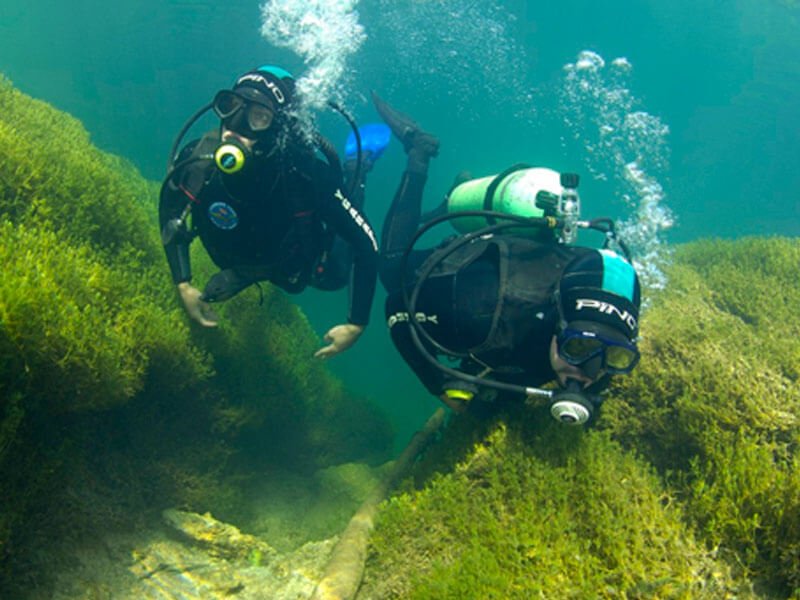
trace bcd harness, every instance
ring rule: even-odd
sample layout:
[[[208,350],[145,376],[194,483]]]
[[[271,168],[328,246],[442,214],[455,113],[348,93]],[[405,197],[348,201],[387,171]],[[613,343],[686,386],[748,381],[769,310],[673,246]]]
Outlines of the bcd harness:
[[[272,195],[268,198],[260,198],[255,201],[283,202],[290,213],[290,225],[277,246],[277,256],[266,256],[256,264],[224,265],[238,272],[243,285],[248,278],[252,281],[269,280],[292,294],[301,291],[308,285],[315,264],[324,251],[324,247],[331,236],[326,233],[324,225],[318,217],[317,196],[313,180],[294,165],[282,164],[277,173]],[[188,199],[187,208],[194,211],[204,199],[229,202],[233,205],[242,204],[226,188],[222,175],[214,163],[212,153],[219,141],[216,132],[208,132],[193,148],[189,157],[182,161],[183,167],[178,167],[166,183],[177,180],[177,187]],[[286,179],[291,176],[301,178],[309,184],[303,188],[312,192],[304,194],[291,193]],[[213,260],[219,264],[219,253],[212,243],[206,249]],[[198,223],[194,218],[189,235],[190,239],[198,234]]]
[[[485,258],[495,263],[498,271],[498,286],[497,301],[487,335],[481,343],[465,350],[463,356],[478,360],[478,356],[518,345],[526,333],[516,324],[530,320],[534,310],[544,307],[555,309],[553,302],[554,287],[568,263],[580,253],[592,251],[585,248],[564,246],[554,242],[546,243],[514,236],[495,236],[487,238],[479,238],[441,257],[440,252],[446,252],[446,248],[435,251],[419,269],[423,272],[428,264],[434,266],[427,279],[455,276],[475,262]]]

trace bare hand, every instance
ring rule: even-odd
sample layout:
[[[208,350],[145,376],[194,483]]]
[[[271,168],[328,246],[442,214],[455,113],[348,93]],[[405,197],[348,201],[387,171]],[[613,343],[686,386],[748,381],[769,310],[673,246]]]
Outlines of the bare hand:
[[[365,328],[361,325],[349,324],[342,324],[334,327],[329,330],[324,337],[324,340],[330,344],[318,350],[314,355],[316,358],[327,359],[347,349],[355,343]]]
[[[190,317],[205,327],[217,327],[218,317],[208,304],[200,299],[202,292],[187,282],[178,283],[178,290],[186,311]]]

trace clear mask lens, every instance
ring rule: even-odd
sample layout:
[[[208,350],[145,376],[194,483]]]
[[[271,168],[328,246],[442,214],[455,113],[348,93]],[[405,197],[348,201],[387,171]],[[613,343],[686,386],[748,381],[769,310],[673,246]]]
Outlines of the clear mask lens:
[[[622,346],[608,346],[606,350],[606,364],[613,369],[620,371],[630,370],[634,365],[638,357],[638,353]]]
[[[604,345],[598,338],[576,336],[567,339],[561,344],[560,349],[563,356],[570,361],[579,363],[587,360],[602,350]]]
[[[247,108],[247,119],[248,125],[253,132],[261,132],[267,130],[271,126],[274,116],[274,112],[269,108],[260,104],[252,103]]]
[[[213,103],[213,108],[216,114],[220,119],[228,121],[227,125],[233,130],[237,130],[245,126],[253,133],[260,133],[270,128],[274,119],[274,112],[271,107],[256,102],[252,102],[232,91],[222,90],[216,96]],[[238,114],[243,110],[243,116]]]
[[[575,331],[567,329],[558,338],[558,352],[562,359],[574,366],[581,366],[586,364],[594,358],[602,358],[602,368],[612,373],[626,373],[632,371],[639,359],[639,352],[633,344],[606,338],[590,332]]]
[[[223,90],[218,93],[215,98],[213,104],[213,108],[218,117],[222,119],[228,118],[240,110],[245,105],[245,100],[238,95],[230,91]]]

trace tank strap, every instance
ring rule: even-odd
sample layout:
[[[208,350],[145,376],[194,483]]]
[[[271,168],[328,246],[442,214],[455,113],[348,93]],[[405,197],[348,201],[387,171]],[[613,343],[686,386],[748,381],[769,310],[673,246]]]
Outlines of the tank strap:
[[[502,318],[505,311],[506,296],[508,292],[509,264],[509,246],[505,239],[496,237],[491,240],[491,246],[497,254],[498,286],[497,301],[489,330],[484,341],[480,344],[470,349],[470,354],[477,355],[503,344],[500,338],[508,337],[508,332],[504,331],[506,324]],[[495,370],[490,365],[483,365]]]
[[[494,193],[504,178],[517,171],[523,170],[531,167],[531,165],[524,163],[518,163],[513,165],[500,173],[491,181],[486,190],[483,202],[483,210],[489,211],[493,210]],[[487,215],[485,218],[487,222],[487,225],[494,225],[497,221],[494,217]]]
[[[546,311],[556,309],[552,303],[554,288],[565,268],[574,257],[593,250],[587,248],[563,246],[555,243],[540,243],[529,239],[512,236],[497,236],[492,242],[498,249],[498,301],[491,328],[483,343],[469,350],[477,357],[500,349],[512,347],[520,341],[525,329],[520,327],[520,323],[531,319],[535,311]]]
[[[438,246],[434,251],[419,268],[420,272],[431,262],[438,262],[438,265],[430,275],[433,277],[452,275],[464,268],[479,258],[487,251],[488,247],[494,243],[494,239],[477,239],[465,246],[450,254],[442,260],[438,259],[442,252],[447,252],[450,245],[458,240],[459,236],[454,236],[447,239]]]
[[[483,258],[488,252],[496,255],[491,259],[497,262],[498,274],[498,302],[495,308],[487,336],[484,341],[469,349],[469,353],[476,353],[495,346],[494,342],[499,320],[503,312],[503,291],[506,286],[508,263],[508,250],[506,242],[502,238],[496,237],[488,239],[475,239],[469,244],[451,253],[441,261],[438,256],[441,252],[447,252],[449,243],[445,243],[432,254],[420,268],[422,271],[430,261],[440,262],[428,278],[433,279],[439,277],[457,277],[458,273],[462,271],[476,261]],[[452,310],[458,311],[457,299],[453,298]],[[492,366],[481,363],[486,367],[494,369]],[[451,243],[459,238],[451,238]]]

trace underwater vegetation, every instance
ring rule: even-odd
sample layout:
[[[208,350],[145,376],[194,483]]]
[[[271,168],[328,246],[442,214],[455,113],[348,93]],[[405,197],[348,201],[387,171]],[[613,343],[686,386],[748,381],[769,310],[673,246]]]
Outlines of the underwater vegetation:
[[[657,468],[683,505],[687,517],[708,545],[730,555],[748,577],[771,583],[780,590],[800,596],[800,386],[800,317],[795,308],[800,300],[798,281],[800,242],[795,238],[747,238],[734,241],[701,241],[677,249],[669,288],[647,314],[643,345],[646,358],[634,374],[614,390],[620,400],[608,403],[602,423],[627,448],[634,448]]]
[[[273,554],[336,532],[374,483],[374,466],[384,461],[391,446],[392,428],[373,403],[349,393],[312,354],[319,341],[301,312],[284,294],[265,284],[219,306],[220,328],[208,331],[188,321],[176,299],[156,230],[156,183],[144,181],[133,166],[94,147],[80,122],[0,81],[0,474],[0,598],[52,597],[51,573],[75,571],[80,544],[114,530],[147,532],[164,514],[231,532],[247,542],[239,573],[250,573]],[[733,241],[707,240],[675,247],[666,288],[655,293],[642,321],[642,361],[632,376],[616,380],[597,423],[585,430],[554,423],[543,406],[520,405],[487,420],[455,415],[378,512],[360,598],[475,599],[580,598],[800,598],[800,478],[798,460],[800,400],[800,288],[797,283],[800,246],[797,239],[752,237]],[[198,281],[204,281],[214,269],[197,243],[192,260]],[[101,547],[109,563],[130,561],[119,543]],[[310,513],[309,522],[278,518],[299,505]],[[259,504],[285,504],[271,513]],[[320,501],[340,497],[334,506]]]
[[[319,342],[304,316],[283,294],[267,285],[247,291],[220,309],[222,325],[212,332],[192,326],[180,308],[160,246],[156,223],[157,184],[145,181],[133,166],[94,147],[80,122],[46,104],[28,97],[0,77],[0,259],[3,265],[0,297],[0,597],[19,597],[20,590],[38,589],[58,562],[56,548],[113,527],[127,527],[148,515],[173,506],[236,520],[244,488],[255,479],[262,483],[283,470],[298,474],[355,460],[372,464],[386,460],[393,431],[382,414],[366,399],[352,396],[312,354]],[[204,278],[213,271],[209,259],[196,248],[197,277]]]
[[[670,285],[656,296],[642,319],[642,361],[632,376],[617,380],[595,426],[585,431],[563,427],[535,408],[520,408],[485,424],[466,418],[453,419],[442,440],[429,450],[402,492],[387,502],[379,516],[362,594],[368,598],[800,598],[800,477],[798,452],[800,407],[800,317],[795,309],[800,301],[797,272],[800,261],[800,241],[782,238],[750,238],[733,241],[705,240],[677,248],[668,275]]]
[[[488,424],[455,424],[442,441],[460,450],[449,454],[456,466],[424,464],[421,489],[408,489],[388,502],[379,517],[363,590],[365,598],[501,598],[722,598],[739,589],[728,568],[703,547],[681,521],[681,514],[645,464],[600,432],[581,433],[549,422],[547,414],[539,411],[537,420],[522,411]]]

